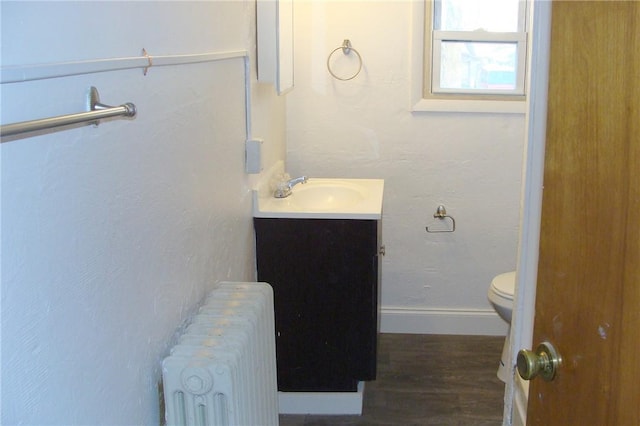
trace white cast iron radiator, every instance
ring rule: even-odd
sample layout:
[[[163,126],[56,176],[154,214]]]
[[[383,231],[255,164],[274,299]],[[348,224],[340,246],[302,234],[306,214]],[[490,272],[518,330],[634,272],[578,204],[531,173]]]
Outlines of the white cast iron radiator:
[[[274,325],[273,294],[271,286],[265,283],[239,283],[225,282],[218,285],[207,297],[205,302],[168,357],[163,360],[163,382],[167,425],[228,426],[265,426],[278,425],[278,406]]]

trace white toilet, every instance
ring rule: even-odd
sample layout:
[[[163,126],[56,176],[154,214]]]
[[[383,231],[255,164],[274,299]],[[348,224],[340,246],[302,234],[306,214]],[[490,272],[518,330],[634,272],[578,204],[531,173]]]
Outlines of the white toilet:
[[[511,271],[495,276],[492,281],[488,291],[488,298],[498,315],[509,324],[500,362],[497,373],[498,378],[506,383],[509,372],[505,365],[508,355],[509,348],[510,326],[512,317],[514,293],[515,293],[515,271]]]

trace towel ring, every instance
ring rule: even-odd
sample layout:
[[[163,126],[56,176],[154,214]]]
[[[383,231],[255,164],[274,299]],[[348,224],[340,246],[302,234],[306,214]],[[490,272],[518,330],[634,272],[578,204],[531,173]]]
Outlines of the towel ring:
[[[332,51],[329,55],[327,59],[327,68],[330,74],[335,78],[342,81],[347,81],[352,79],[356,77],[360,72],[362,68],[362,57],[356,49],[352,47],[349,39],[344,39],[342,46],[338,47]],[[339,51],[337,50],[342,50],[343,54],[348,55],[352,51],[357,55],[359,64],[356,72],[352,76],[344,78],[336,75],[332,70],[330,65],[330,61],[335,52]]]

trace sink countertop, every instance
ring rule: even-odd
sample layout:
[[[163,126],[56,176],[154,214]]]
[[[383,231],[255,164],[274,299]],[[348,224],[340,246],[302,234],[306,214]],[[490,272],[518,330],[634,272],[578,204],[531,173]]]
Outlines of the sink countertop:
[[[271,194],[267,197],[260,197],[257,191],[253,191],[253,216],[257,218],[293,218],[316,219],[381,219],[384,184],[384,179],[309,178],[307,184],[299,184],[293,187],[291,195],[285,198],[277,199]],[[336,187],[339,191],[344,188],[358,195],[351,201],[335,201],[329,200],[329,204],[323,206],[316,202],[311,205],[305,204],[313,190],[318,188],[325,199],[330,192],[332,187]],[[297,191],[302,195],[296,198]],[[303,202],[303,192],[305,197]]]

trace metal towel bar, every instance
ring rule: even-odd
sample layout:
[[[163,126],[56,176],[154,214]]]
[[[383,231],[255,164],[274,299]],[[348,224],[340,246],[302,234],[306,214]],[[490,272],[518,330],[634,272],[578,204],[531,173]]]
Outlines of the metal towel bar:
[[[98,124],[101,119],[120,116],[129,117],[135,117],[136,113],[136,106],[132,103],[126,103],[122,105],[114,107],[100,103],[98,91],[95,87],[91,87],[88,97],[88,103],[89,111],[78,113],[47,118],[21,122],[0,126],[0,137],[10,136],[76,124],[85,122],[89,123]]]

